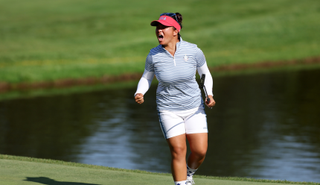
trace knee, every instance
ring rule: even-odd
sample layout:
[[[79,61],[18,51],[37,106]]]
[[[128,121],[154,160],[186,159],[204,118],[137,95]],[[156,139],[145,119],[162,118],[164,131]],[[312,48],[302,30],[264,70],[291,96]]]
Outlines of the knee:
[[[196,156],[196,157],[201,159],[204,158],[205,158],[207,152],[207,148],[201,148],[203,149],[198,149],[190,152],[192,153],[192,154]]]
[[[184,146],[174,146],[176,147],[172,147],[171,150],[171,154],[173,158],[180,158],[186,156],[187,148]]]

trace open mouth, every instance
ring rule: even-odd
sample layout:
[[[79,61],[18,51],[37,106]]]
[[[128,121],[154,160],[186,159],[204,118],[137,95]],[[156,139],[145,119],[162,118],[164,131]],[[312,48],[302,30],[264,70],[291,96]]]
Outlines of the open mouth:
[[[158,37],[159,42],[163,40],[164,36],[161,34],[159,34]]]

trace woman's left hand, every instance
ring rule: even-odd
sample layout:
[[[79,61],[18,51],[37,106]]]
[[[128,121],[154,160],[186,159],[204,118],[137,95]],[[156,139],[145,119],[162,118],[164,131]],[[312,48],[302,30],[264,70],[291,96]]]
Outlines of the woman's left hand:
[[[210,108],[211,108],[216,104],[215,100],[214,100],[212,95],[209,95],[209,97],[210,101],[209,102],[207,98],[206,97],[205,104]]]

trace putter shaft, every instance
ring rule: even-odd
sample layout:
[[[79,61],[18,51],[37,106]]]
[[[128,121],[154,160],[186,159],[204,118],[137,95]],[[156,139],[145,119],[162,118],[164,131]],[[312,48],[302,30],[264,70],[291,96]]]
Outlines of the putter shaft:
[[[205,78],[205,74],[202,74],[200,85],[200,88],[202,88],[204,92],[205,96],[207,99],[207,104],[209,104],[211,100],[210,99],[208,95],[204,84]],[[212,109],[212,107],[208,107],[211,109]]]

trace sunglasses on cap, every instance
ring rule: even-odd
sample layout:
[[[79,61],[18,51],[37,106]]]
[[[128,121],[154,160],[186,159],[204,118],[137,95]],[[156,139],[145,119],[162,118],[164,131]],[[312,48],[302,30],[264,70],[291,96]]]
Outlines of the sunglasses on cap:
[[[174,17],[175,20],[179,23],[179,22],[175,13],[163,13],[161,14],[160,15],[160,16],[164,16],[164,15],[172,17]]]

